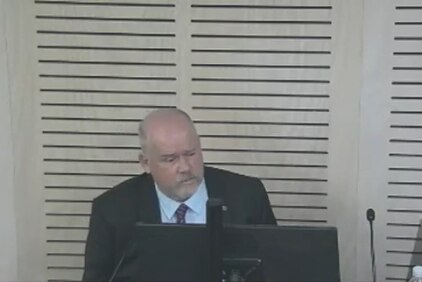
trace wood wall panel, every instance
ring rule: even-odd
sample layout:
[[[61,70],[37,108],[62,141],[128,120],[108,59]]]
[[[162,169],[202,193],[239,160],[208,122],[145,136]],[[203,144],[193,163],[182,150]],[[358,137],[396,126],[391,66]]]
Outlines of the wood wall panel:
[[[394,43],[391,49],[393,57],[390,66],[392,70],[390,79],[391,87],[389,106],[390,114],[389,129],[386,133],[389,138],[388,184],[389,188],[386,193],[387,199],[387,222],[386,267],[387,271],[386,279],[394,281],[406,281],[410,272],[410,268],[415,264],[421,264],[422,262],[417,243],[420,239],[421,221],[422,212],[420,190],[421,180],[421,150],[420,146],[422,138],[421,97],[415,91],[421,90],[422,82],[420,72],[422,68],[422,55],[413,42],[419,42],[422,31],[418,23],[422,13],[422,9],[413,2],[408,6],[400,1],[394,1],[393,24],[393,37]],[[393,226],[390,222],[394,222]]]
[[[137,122],[154,108],[177,106],[190,112],[201,136],[206,164],[258,177],[266,184],[275,213],[280,224],[318,225],[327,223],[327,173],[330,108],[331,20],[331,7],[329,1],[309,2],[257,3],[248,1],[226,2],[203,2],[145,1],[132,3],[115,1],[36,1],[38,64],[41,99],[45,197],[45,210],[47,221],[48,276],[50,280],[78,280],[83,264],[83,247],[92,199],[124,179],[142,171],[136,161],[139,148],[136,135]],[[73,243],[78,252],[71,252]]]

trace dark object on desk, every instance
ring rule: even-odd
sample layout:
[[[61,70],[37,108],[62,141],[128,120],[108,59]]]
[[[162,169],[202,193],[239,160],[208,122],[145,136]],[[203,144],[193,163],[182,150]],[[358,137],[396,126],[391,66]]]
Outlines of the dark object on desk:
[[[232,225],[223,227],[223,254],[226,264],[222,267],[227,271],[228,263],[241,265],[235,271],[239,273],[245,273],[244,267],[253,265],[253,261],[261,261],[246,279],[256,280],[259,275],[266,281],[304,281],[308,282],[317,281],[336,282],[340,281],[338,253],[337,232],[335,228],[325,227],[287,227],[260,225]],[[122,266],[121,275],[125,276],[125,281],[208,281],[207,275],[206,255],[208,251],[206,243],[207,230],[205,225],[137,224],[135,238],[137,245],[137,258]],[[246,263],[242,265],[241,259],[246,259]],[[115,281],[120,281],[118,276]]]

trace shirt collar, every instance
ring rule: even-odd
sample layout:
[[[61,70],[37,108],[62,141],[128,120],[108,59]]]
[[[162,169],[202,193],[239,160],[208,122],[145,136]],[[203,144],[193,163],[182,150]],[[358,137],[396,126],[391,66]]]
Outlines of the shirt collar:
[[[199,214],[203,213],[206,207],[206,202],[208,199],[207,191],[204,179],[203,179],[198,188],[196,192],[188,199],[184,202],[194,213]],[[181,203],[174,200],[165,195],[158,187],[157,183],[155,183],[155,187],[161,209],[165,214],[168,219],[171,219]]]

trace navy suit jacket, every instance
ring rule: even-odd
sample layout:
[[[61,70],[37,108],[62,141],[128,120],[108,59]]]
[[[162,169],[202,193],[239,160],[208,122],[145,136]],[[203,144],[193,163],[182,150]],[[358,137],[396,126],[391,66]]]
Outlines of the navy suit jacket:
[[[148,174],[144,173],[121,183],[98,197],[93,202],[90,223],[85,252],[85,268],[83,281],[108,281],[114,269],[126,248],[136,222],[151,223],[161,223],[161,217],[159,204],[152,177]],[[230,224],[277,224],[269,202],[268,196],[262,183],[259,179],[242,175],[219,169],[209,167],[205,167],[204,176],[209,198],[221,198],[228,210],[224,212],[223,223]]]

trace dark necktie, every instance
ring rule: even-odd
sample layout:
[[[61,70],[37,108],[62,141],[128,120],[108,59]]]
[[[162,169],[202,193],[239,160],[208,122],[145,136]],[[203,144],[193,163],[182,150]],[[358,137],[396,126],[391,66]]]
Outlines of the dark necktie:
[[[177,209],[175,213],[176,217],[176,223],[181,224],[187,223],[185,221],[185,217],[186,213],[189,208],[188,206],[183,203],[177,208]]]

